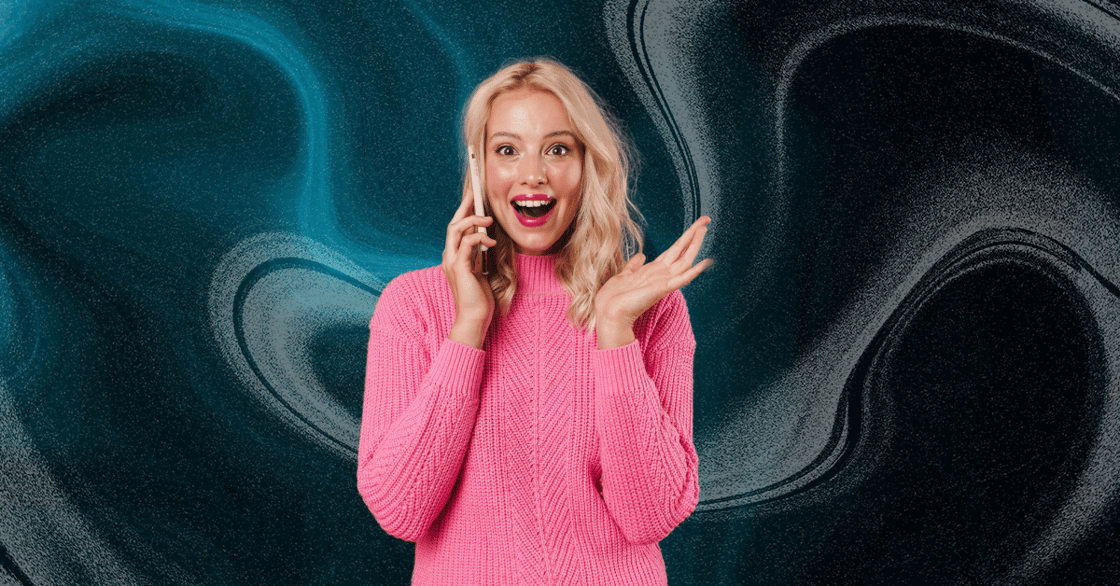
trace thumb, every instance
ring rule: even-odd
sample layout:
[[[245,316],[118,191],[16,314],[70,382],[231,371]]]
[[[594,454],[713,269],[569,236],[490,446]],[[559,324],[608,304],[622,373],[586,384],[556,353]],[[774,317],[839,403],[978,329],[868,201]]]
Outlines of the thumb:
[[[644,264],[645,259],[645,255],[641,253],[637,253],[628,261],[624,267],[622,272],[632,271],[636,270]]]

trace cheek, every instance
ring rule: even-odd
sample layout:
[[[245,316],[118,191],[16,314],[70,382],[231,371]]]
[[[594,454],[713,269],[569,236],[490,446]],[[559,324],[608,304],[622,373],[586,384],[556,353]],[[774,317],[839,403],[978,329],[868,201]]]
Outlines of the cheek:
[[[497,194],[491,192],[488,195],[487,202],[489,214],[494,217],[496,222],[500,224],[502,223],[502,219],[501,214],[506,213],[506,204],[504,203],[504,199]]]
[[[490,213],[495,219],[498,224],[502,224],[503,214],[509,211],[507,203],[507,198],[510,185],[509,181],[503,177],[501,171],[488,166],[486,170],[485,188],[486,198]]]
[[[564,189],[569,192],[573,192],[578,193],[581,185],[582,169],[582,162],[575,162],[566,166],[561,175],[563,179]]]
[[[501,199],[507,197],[511,179],[507,176],[508,172],[503,173],[503,169],[496,167],[492,167],[488,165],[486,169],[486,177],[485,181],[487,194],[492,199]]]
[[[501,194],[498,186],[489,173],[485,182],[485,196],[484,198],[491,211],[497,209],[496,201],[501,199]]]

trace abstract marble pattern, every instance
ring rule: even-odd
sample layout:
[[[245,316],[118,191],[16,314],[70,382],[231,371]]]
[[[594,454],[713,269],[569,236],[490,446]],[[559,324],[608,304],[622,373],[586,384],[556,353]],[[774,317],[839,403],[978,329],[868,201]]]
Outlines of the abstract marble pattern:
[[[635,197],[647,220],[646,250],[659,251],[700,213],[714,217],[705,252],[717,265],[685,290],[698,342],[694,411],[702,490],[700,506],[662,545],[671,584],[1116,583],[1120,572],[1120,153],[1120,5],[1111,0],[685,2],[681,0],[587,0],[558,4],[288,0],[9,0],[0,11],[0,584],[408,584],[412,545],[384,535],[355,492],[355,458],[368,320],[383,285],[401,272],[436,264],[462,179],[457,120],[470,88],[510,59],[548,54],[578,69],[613,109],[641,153]]]

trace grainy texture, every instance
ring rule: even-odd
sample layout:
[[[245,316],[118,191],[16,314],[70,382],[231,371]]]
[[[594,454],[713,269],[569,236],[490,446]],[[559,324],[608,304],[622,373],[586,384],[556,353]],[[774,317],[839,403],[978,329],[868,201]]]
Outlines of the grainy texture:
[[[414,548],[382,531],[354,488],[368,321],[384,285],[404,272],[436,264],[464,177],[457,118],[468,91],[509,59],[548,54],[578,69],[624,123],[642,157],[634,195],[647,220],[647,253],[661,250],[701,213],[714,217],[702,253],[716,265],[684,290],[696,338],[694,440],[699,459],[700,499],[696,512],[660,543],[671,585],[899,583],[1114,584],[1120,581],[1120,300],[1120,9],[1114,0],[810,1],[577,0],[565,3],[306,0],[16,0],[0,3],[0,584],[408,584]]]

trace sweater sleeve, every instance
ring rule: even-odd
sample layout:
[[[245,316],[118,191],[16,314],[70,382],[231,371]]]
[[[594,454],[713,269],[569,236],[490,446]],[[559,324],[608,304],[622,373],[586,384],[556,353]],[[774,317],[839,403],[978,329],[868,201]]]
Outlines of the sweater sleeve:
[[[371,322],[363,410],[359,443],[357,485],[362,498],[384,530],[390,534],[409,541],[419,540],[444,508],[459,472],[475,422],[485,352],[444,338],[435,356],[429,356],[418,333],[405,331],[399,324],[408,322],[410,302],[391,291],[392,283],[381,296]]]
[[[657,542],[665,537],[696,508],[699,496],[698,461],[692,438],[692,370],[695,345],[683,296],[676,291],[650,310],[655,313],[648,334],[623,347],[593,351],[593,369],[595,380],[596,425],[599,438],[603,498],[611,515],[629,541],[640,544]]]

